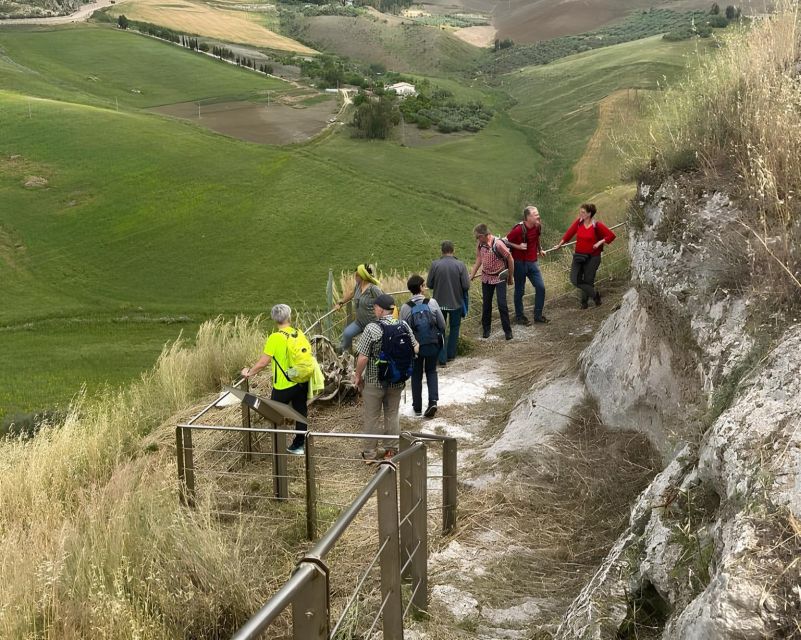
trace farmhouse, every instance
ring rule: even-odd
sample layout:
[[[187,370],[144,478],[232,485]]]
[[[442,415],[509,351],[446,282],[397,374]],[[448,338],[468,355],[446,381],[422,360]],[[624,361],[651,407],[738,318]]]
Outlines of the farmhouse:
[[[403,97],[408,96],[412,96],[417,94],[415,86],[407,82],[399,82],[394,84],[393,84],[386,87],[386,90],[390,91],[394,91],[397,95]]]

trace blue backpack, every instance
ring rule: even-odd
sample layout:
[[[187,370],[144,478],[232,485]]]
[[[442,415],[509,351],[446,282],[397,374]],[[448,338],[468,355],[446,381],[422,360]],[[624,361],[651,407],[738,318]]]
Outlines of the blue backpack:
[[[420,346],[421,353],[425,350],[427,355],[432,351],[432,347],[436,347],[437,352],[441,346],[441,334],[434,315],[429,305],[429,297],[417,303],[411,300],[407,303],[411,310],[410,325]]]
[[[411,376],[413,368],[413,362],[415,355],[412,338],[404,323],[390,323],[378,322],[382,332],[381,348],[377,359],[378,371],[378,379],[385,387],[391,384],[397,384],[405,382]]]

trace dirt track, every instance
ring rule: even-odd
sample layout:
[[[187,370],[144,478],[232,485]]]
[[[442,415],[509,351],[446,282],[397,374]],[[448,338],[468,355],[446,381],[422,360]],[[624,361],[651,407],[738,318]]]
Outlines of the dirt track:
[[[10,24],[14,25],[61,24],[73,23],[86,21],[94,11],[111,5],[113,0],[98,0],[86,5],[74,13],[67,15],[42,18],[32,18],[8,19],[0,20],[0,26]]]

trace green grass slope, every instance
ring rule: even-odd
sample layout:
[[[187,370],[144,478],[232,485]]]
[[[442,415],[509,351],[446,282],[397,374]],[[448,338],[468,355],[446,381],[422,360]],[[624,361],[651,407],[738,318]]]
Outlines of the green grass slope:
[[[77,27],[55,28],[0,28],[0,87],[5,90],[41,97],[98,105],[142,108],[187,101],[247,98],[260,95],[267,90],[277,91],[292,88],[282,81],[216,61],[183,48],[147,37],[104,26],[81,25]]]
[[[615,92],[628,89],[654,90],[678,78],[697,53],[703,53],[708,45],[703,42],[666,42],[658,36],[575,55],[546,65],[531,66],[502,77],[502,86],[517,102],[508,113],[519,125],[531,128],[547,160],[547,168],[538,189],[540,197],[550,204],[564,210],[577,204],[581,194],[570,193],[574,166],[584,153],[591,138],[598,135],[604,148],[598,152],[607,164],[590,173],[590,178],[584,194],[601,192],[618,182],[614,167],[618,159],[612,148],[612,141],[605,136],[613,131],[598,131],[600,102]],[[619,143],[625,144],[625,127],[618,127]],[[640,100],[643,92],[633,92],[633,99]]]
[[[328,269],[348,269],[365,260],[379,263],[382,269],[417,269],[436,256],[441,239],[454,239],[461,255],[471,258],[471,228],[482,220],[503,231],[514,223],[523,202],[555,203],[542,211],[550,228],[559,228],[572,213],[564,206],[569,175],[597,125],[596,102],[620,87],[648,85],[679,68],[685,48],[653,41],[604,50],[504,77],[503,88],[518,100],[509,115],[501,112],[482,132],[412,149],[396,141],[372,142],[350,140],[346,130],[302,147],[281,149],[245,143],[208,132],[192,124],[142,112],[92,106],[124,91],[131,77],[148,89],[148,101],[183,100],[220,91],[257,91],[262,78],[158,42],[115,31],[92,29],[3,34],[7,59],[36,65],[37,94],[68,95],[69,102],[27,96],[21,83],[0,95],[0,293],[4,302],[0,310],[0,412],[43,408],[69,398],[82,383],[120,382],[151,364],[161,342],[213,314],[260,313],[276,302],[322,304]],[[112,49],[132,47],[97,77],[119,74],[116,84],[82,80],[101,64],[75,60],[83,42],[74,33],[110,40]],[[138,66],[157,63],[150,57],[139,58],[139,47],[156,47],[176,75],[148,74]],[[47,43],[54,35],[63,52],[49,56]],[[25,186],[32,175],[47,179],[44,187]],[[503,104],[496,93],[487,93],[485,101]],[[164,87],[155,77],[173,77]],[[479,97],[475,86],[464,97]],[[78,95],[93,105],[74,102]]]

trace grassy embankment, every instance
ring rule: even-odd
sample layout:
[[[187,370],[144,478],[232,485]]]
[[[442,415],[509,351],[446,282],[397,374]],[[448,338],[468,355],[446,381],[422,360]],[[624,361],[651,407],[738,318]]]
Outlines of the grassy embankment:
[[[508,113],[517,124],[533,131],[547,160],[544,171],[535,187],[534,199],[556,209],[564,216],[573,215],[567,212],[584,200],[596,201],[606,220],[619,221],[625,218],[626,205],[634,186],[622,179],[620,147],[630,135],[634,125],[642,120],[650,96],[666,83],[682,78],[688,64],[708,48],[706,41],[666,42],[658,36],[575,55],[546,65],[530,66],[501,77],[501,85],[517,102]]]

